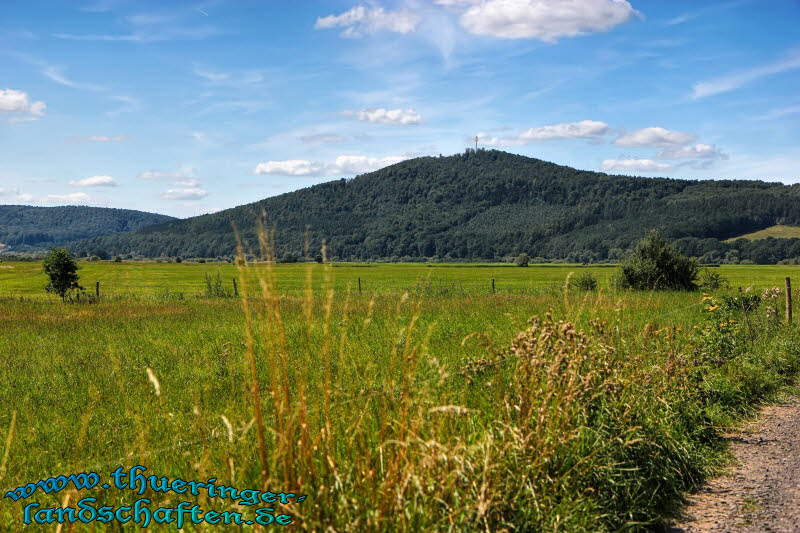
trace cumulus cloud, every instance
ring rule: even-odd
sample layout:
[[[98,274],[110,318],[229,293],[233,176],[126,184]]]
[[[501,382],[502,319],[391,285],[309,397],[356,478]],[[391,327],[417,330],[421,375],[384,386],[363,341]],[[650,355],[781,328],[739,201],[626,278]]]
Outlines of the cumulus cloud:
[[[328,165],[328,171],[333,174],[358,174],[372,171],[401,162],[408,158],[400,156],[391,156],[380,158],[371,158],[363,156],[342,155],[337,157],[335,161],[330,165]]]
[[[553,124],[525,130],[514,136],[502,137],[492,137],[484,133],[478,134],[480,143],[490,146],[518,146],[538,142],[562,139],[596,139],[600,138],[609,132],[610,128],[606,123],[600,121],[584,120],[578,122]]]
[[[659,152],[658,157],[662,159],[725,159],[729,158],[714,145],[700,144],[691,145],[668,148]]]
[[[562,37],[571,37],[609,30],[631,19],[639,13],[625,0],[436,0],[439,5],[467,7],[460,17],[460,24],[469,33],[507,39],[535,39],[547,42],[553,42]]]
[[[650,159],[605,159],[601,165],[601,169],[605,171],[640,172],[651,172],[666,171],[672,169],[671,165],[654,161]]]
[[[76,180],[69,181],[70,185],[78,187],[115,187],[119,185],[117,181],[113,177],[105,175],[98,175]]]
[[[404,125],[414,125],[422,123],[422,117],[413,108],[403,109],[394,109],[374,108],[376,109],[354,110],[346,110],[342,112],[345,116],[350,116],[356,118],[361,121],[376,123]]]
[[[348,155],[340,155],[332,162],[326,164],[305,160],[294,160],[272,161],[258,163],[254,170],[254,174],[289,176],[316,176],[327,175],[360,174],[373,171],[403,161],[407,157],[397,156],[389,156],[381,158],[372,158],[364,156]]]
[[[10,122],[18,122],[35,120],[43,116],[46,105],[43,101],[32,101],[25,92],[11,89],[0,89],[0,113],[13,113],[17,115],[9,119]]]
[[[346,28],[340,35],[346,38],[357,38],[367,34],[372,34],[382,31],[386,31],[403,34],[407,34],[414,31],[421,21],[420,17],[411,11],[405,9],[392,12],[379,7],[368,7],[361,5],[353,8],[339,15],[331,15],[316,19],[315,29]]]
[[[208,191],[195,187],[190,188],[176,189],[169,189],[161,193],[162,198],[170,200],[198,200],[204,198],[208,195]]]
[[[613,142],[617,145],[631,147],[660,146],[679,146],[691,142],[696,137],[692,134],[684,132],[667,130],[661,127],[648,127],[621,136]]]
[[[288,176],[304,176],[317,175],[323,167],[319,164],[305,160],[285,160],[281,161],[271,161],[258,163],[254,171],[255,174],[279,175]]]

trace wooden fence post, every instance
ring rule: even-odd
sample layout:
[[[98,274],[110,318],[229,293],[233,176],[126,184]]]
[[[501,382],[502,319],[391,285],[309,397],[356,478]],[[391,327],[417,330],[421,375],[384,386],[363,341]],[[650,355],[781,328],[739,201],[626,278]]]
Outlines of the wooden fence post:
[[[96,283],[96,297],[99,298],[100,296],[100,283],[98,280]]]
[[[362,291],[361,280],[359,276],[358,278],[358,292],[361,293]]]
[[[238,296],[238,293],[237,282],[235,278],[232,278],[234,294],[234,296]]]
[[[790,277],[786,277],[785,280],[786,302],[786,316],[787,324],[792,325],[792,299],[791,284]]]
[[[495,294],[495,280],[496,279],[492,278],[492,294]]]

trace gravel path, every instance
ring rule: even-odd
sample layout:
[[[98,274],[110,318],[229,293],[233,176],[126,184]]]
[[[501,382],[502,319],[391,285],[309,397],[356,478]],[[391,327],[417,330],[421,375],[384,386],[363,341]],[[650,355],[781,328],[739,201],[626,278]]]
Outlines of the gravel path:
[[[670,532],[698,532],[715,531],[750,532],[800,532],[800,399],[793,397],[781,403],[763,408],[757,419],[735,434],[727,435],[736,461],[729,474],[715,478],[695,494],[691,495],[682,520]]]

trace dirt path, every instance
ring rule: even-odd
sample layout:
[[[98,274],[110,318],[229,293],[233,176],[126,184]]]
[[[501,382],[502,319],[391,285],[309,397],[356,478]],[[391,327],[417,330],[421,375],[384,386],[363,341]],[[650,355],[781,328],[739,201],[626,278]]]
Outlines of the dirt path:
[[[690,498],[682,520],[670,532],[734,531],[739,532],[800,532],[800,398],[795,396],[776,405],[765,407],[758,418],[736,433],[728,435],[736,461],[729,474],[715,478]]]

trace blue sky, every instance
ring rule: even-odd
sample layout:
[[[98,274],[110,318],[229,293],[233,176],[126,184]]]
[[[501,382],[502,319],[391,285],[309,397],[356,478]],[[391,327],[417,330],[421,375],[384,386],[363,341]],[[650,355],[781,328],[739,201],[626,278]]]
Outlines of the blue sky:
[[[6,2],[0,22],[0,203],[43,205],[79,204],[139,209],[186,217],[214,211],[330,180],[348,177],[411,157],[457,153],[478,139],[480,144],[584,169],[636,175],[693,178],[752,178],[800,183],[800,4],[797,0],[663,1],[659,0],[332,0],[281,2],[275,0],[179,1],[97,0],[51,1]]]

